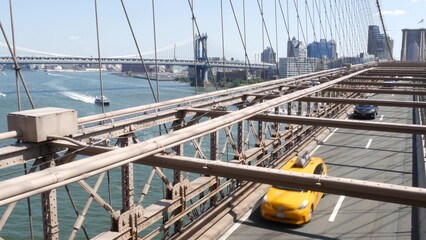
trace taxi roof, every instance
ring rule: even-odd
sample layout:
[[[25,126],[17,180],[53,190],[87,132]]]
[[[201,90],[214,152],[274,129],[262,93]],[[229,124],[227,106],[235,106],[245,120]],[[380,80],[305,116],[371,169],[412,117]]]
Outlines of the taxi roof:
[[[282,170],[286,170],[298,172],[313,173],[316,166],[317,166],[323,162],[322,158],[318,157],[310,156],[305,156],[305,153],[304,156],[296,156],[289,160],[281,169]]]

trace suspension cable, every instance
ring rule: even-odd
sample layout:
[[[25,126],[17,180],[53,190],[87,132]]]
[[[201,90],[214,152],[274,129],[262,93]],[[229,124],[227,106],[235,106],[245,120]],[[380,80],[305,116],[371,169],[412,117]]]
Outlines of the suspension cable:
[[[223,0],[220,0],[221,16],[221,29],[222,47],[222,61],[223,65],[222,69],[223,73],[223,78],[226,82],[226,78],[225,61],[225,48],[224,33],[224,29],[223,6]],[[220,79],[219,80],[220,82]]]
[[[247,45],[247,38],[246,34],[247,36],[246,25],[246,13],[245,0],[243,0],[243,23],[244,37],[244,41]],[[245,63],[246,80],[246,85],[248,85],[248,74],[247,63],[248,63],[246,58],[244,59]]]
[[[13,51],[11,47],[5,32],[2,24],[0,20],[0,27],[4,38],[7,46],[12,57],[14,64],[15,71],[17,71],[22,83],[25,90],[30,103],[33,109],[35,109],[36,108],[31,96],[31,95],[25,81],[24,77],[22,76],[21,69],[17,61],[16,56]]]
[[[194,73],[195,89],[195,93],[197,96],[198,92],[198,82],[197,61],[197,51],[196,46],[197,48],[196,42],[195,25],[195,17],[193,13],[191,15],[192,24],[193,42],[193,53],[194,69]],[[191,0],[191,3],[193,3],[193,0]]]
[[[354,22],[353,15],[351,10],[350,5],[351,2],[348,3],[348,1],[344,1],[345,3],[346,15],[350,16],[349,17],[349,27],[351,35],[351,39],[353,39],[354,43],[355,44],[351,47],[354,49],[353,57],[357,56],[360,48],[359,47],[359,37],[356,36],[355,31],[355,27],[353,26],[356,26]],[[358,34],[357,34],[358,36],[360,35]]]
[[[293,56],[295,60],[295,63],[298,74],[299,75],[301,74],[299,62],[298,62],[296,57],[295,56],[294,48],[292,42],[291,42],[289,24],[289,20],[286,21],[285,18],[284,12],[282,7],[281,0],[278,0],[278,1],[280,8],[281,15],[287,32],[288,41],[291,45],[290,49],[291,53],[292,54],[288,54],[287,52],[287,56]],[[287,1],[287,11],[288,9],[288,0]],[[287,13],[287,17],[289,17],[288,11]],[[288,52],[289,49],[287,49]],[[288,46],[286,47],[288,48]]]
[[[278,28],[277,11],[277,0],[275,0],[274,3],[275,26],[275,34],[276,40],[275,38],[276,44],[276,54],[274,55],[275,61],[279,61],[279,57],[277,56],[279,56],[278,52],[279,54],[278,37]],[[280,78],[280,74],[278,74],[278,78]]]
[[[121,4],[131,32],[132,36],[138,52],[139,57],[143,66],[151,91],[153,97],[155,101],[155,102],[159,102],[155,94],[151,81],[150,77],[148,73],[148,69],[147,68],[144,60],[141,53],[138,42],[137,43],[136,37],[134,33],[133,28],[130,21],[126,8],[124,4],[123,0],[121,0]]]
[[[100,47],[99,28],[98,15],[97,6],[97,0],[94,0],[95,8],[96,29],[97,43],[98,62],[99,71],[100,89],[101,99],[102,113],[105,113],[104,94],[103,91],[102,69],[101,68],[101,58]]]
[[[13,50],[14,55],[16,55],[16,46],[15,41],[14,26],[12,2],[12,0],[9,0],[10,15],[11,25],[11,30]],[[17,95],[18,111],[21,111],[21,101],[19,85],[19,77],[17,72],[15,69],[15,75],[16,91]]]
[[[254,75],[254,73],[252,68],[250,62],[247,52],[246,43],[244,39],[243,38],[241,31],[236,15],[235,10],[232,3],[232,0],[229,0],[230,5],[232,10],[235,22],[237,27],[241,42],[242,42],[243,47],[245,55],[245,59],[247,62],[248,63],[250,72],[253,77]],[[245,23],[244,26],[245,28]]]
[[[153,25],[154,51],[155,60],[156,78],[156,83],[157,89],[156,87],[157,93],[157,97],[158,103],[160,100],[159,84],[158,73],[158,66],[157,47],[156,30],[155,11],[155,7],[154,0],[152,0],[152,9]],[[161,124],[160,126],[160,136],[161,134]]]
[[[274,53],[271,40],[270,38],[268,29],[266,23],[264,19],[263,2],[263,0],[262,1],[262,6],[260,5],[259,0],[257,0],[258,5],[260,12],[262,20],[262,29],[264,29],[267,36],[268,41],[271,48],[271,51]],[[279,67],[278,62],[276,58],[274,58],[275,65],[276,65],[278,77],[280,75],[279,71]],[[262,37],[263,35],[263,30],[262,32]]]
[[[12,46],[13,44],[13,53],[16,57],[16,47],[14,29],[14,22],[13,13],[12,0],[9,0],[9,8],[11,24]],[[28,217],[31,239],[34,240],[33,222],[32,219],[32,211],[30,198],[29,197],[26,199],[27,203]],[[15,75],[16,91],[17,95],[18,111],[21,111],[21,101],[19,85],[19,79],[18,72],[19,71],[15,70]],[[27,175],[28,173],[26,167],[27,169],[26,163],[24,163],[24,174]]]
[[[393,60],[393,55],[391,50],[390,43],[386,30],[385,26],[384,21],[381,10],[379,0],[376,0],[376,2],[379,14],[381,20],[382,26],[384,33],[384,34],[386,41],[387,46],[390,57],[390,60],[393,61],[394,59]]]
[[[305,31],[304,31],[300,17],[298,3],[296,0],[293,0],[294,5],[296,9],[297,20],[298,24],[298,30],[300,27],[301,34],[305,43],[307,45],[307,39],[306,39],[305,35]],[[311,62],[310,63],[311,68],[314,68],[315,63]],[[310,61],[305,60],[308,62]],[[307,47],[306,45],[306,50],[307,48]],[[298,40],[299,42],[299,39]],[[323,65],[323,62],[322,63]]]
[[[316,44],[317,49],[320,56],[320,60],[322,65],[322,70],[326,69],[325,68],[325,63],[323,55],[322,56],[321,52],[318,39],[317,40],[316,32],[314,26],[314,22],[312,18],[311,12],[309,7],[308,4],[307,0],[305,0],[305,4],[306,8],[310,21],[311,25],[313,29],[314,42],[318,42],[318,44]],[[327,47],[327,41],[326,43],[326,49]]]
[[[334,0],[334,11],[332,11],[333,15],[333,19],[335,23],[335,28],[337,29],[339,37],[339,41],[342,48],[343,63],[345,60],[346,55],[347,57],[348,51],[347,44],[345,40],[346,39],[345,36],[344,29],[342,25],[343,24],[341,19],[339,9],[336,0]],[[332,9],[332,3],[330,0],[330,6]],[[337,22],[340,25],[338,26],[337,27]],[[340,40],[343,39],[343,41]]]
[[[327,27],[324,27],[321,15],[321,5],[318,5],[317,0],[315,0],[314,3],[316,7],[313,8],[316,8],[319,18],[320,26],[320,31],[324,32],[325,38],[326,39],[328,39]],[[332,69],[334,66],[333,62],[335,59],[335,52],[332,50],[336,50],[334,48],[330,49],[330,46],[327,40],[326,45],[326,49],[330,57],[330,61]],[[331,45],[331,47],[335,47],[336,43],[334,38],[332,29],[330,24],[329,24],[331,40],[328,40],[334,45]],[[328,17],[327,9],[325,6],[324,11],[324,12],[326,16],[326,20],[327,20],[325,24],[327,25]]]

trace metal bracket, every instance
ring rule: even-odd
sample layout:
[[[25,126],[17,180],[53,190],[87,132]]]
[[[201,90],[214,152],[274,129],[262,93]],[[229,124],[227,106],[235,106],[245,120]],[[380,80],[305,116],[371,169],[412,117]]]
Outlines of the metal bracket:
[[[181,197],[181,193],[180,189],[183,187],[184,188],[189,188],[190,184],[188,180],[184,180],[184,181],[177,183],[173,186],[172,191],[172,198],[173,200],[178,198]]]

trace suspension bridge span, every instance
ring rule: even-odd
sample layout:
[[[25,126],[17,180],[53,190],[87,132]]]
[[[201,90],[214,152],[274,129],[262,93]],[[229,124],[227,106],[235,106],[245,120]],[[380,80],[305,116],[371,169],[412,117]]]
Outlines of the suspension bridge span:
[[[425,118],[426,63],[422,61],[395,62],[389,49],[383,53],[387,61],[377,61],[367,53],[367,31],[372,22],[370,3],[366,0],[273,1],[272,7],[260,0],[253,4],[259,17],[262,41],[262,63],[258,64],[250,58],[250,40],[246,38],[245,0],[240,18],[232,0],[227,7],[235,26],[231,40],[241,44],[243,61],[226,61],[225,46],[220,57],[207,56],[206,38],[200,41],[202,16],[198,16],[193,1],[188,1],[193,39],[179,50],[175,46],[166,48],[164,57],[159,57],[155,49],[153,58],[142,54],[124,2],[120,1],[139,54],[116,57],[101,57],[98,34],[98,57],[56,55],[38,51],[35,56],[24,56],[17,53],[0,20],[0,25],[10,56],[0,56],[0,64],[14,64],[18,111],[4,112],[4,104],[0,109],[3,116],[0,137],[0,239],[228,239],[424,239],[426,232],[426,205],[424,139],[426,133]],[[71,94],[63,87],[49,81],[27,86],[24,75],[32,73],[21,70],[20,65],[38,63],[65,64],[99,64],[100,92],[103,97],[102,64],[140,64],[146,69],[146,65],[178,65],[192,67],[202,75],[213,67],[226,69],[239,68],[248,71],[268,68],[276,78],[249,85],[248,78],[243,86],[220,89],[200,93],[197,84],[193,95],[160,101],[159,82],[156,94],[148,76],[149,85],[154,101],[108,111],[104,106],[81,116],[78,108],[66,107],[50,99],[48,105],[39,104],[31,95],[31,91],[46,91],[43,87],[54,85],[60,93]],[[327,194],[311,214],[311,221],[300,227],[262,220],[259,207],[270,185],[322,192]],[[289,160],[306,152],[311,156],[320,156],[328,167],[328,175],[303,173],[280,170]],[[373,105],[378,109],[373,120],[353,119],[354,107],[359,104]],[[225,42],[224,6],[220,0],[221,29],[223,46]],[[287,43],[287,57],[279,57],[280,41]],[[319,54],[316,58],[307,57],[309,38],[313,39],[311,50]],[[276,46],[268,22],[275,18]],[[153,34],[156,42],[155,8],[152,2]],[[21,104],[21,87],[25,90],[29,103]],[[124,81],[120,87],[128,91],[136,86]],[[190,52],[189,57],[175,57],[178,51]],[[74,85],[67,74],[61,84]],[[285,33],[285,40],[279,40],[278,28]],[[273,9],[274,17],[267,19],[268,10]],[[320,39],[327,43],[325,49],[320,49]],[[0,100],[11,97],[1,92]],[[87,83],[91,80],[85,75],[80,75]],[[96,22],[98,6],[95,0]]]

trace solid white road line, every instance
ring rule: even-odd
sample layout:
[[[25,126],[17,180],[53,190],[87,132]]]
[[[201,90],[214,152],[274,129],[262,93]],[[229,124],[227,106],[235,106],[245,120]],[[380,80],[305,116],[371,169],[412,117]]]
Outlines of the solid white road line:
[[[338,212],[345,197],[346,196],[341,195],[331,215],[329,219],[329,222],[334,222],[335,218],[336,217]]]
[[[339,128],[335,128],[322,142],[326,142]]]
[[[369,139],[369,140],[365,148],[368,149],[370,147],[372,140],[373,139]]]
[[[339,129],[337,128],[335,128],[322,142],[324,143],[325,142]],[[323,145],[319,144],[321,145],[317,145],[310,153],[311,157],[316,151],[317,150]]]

